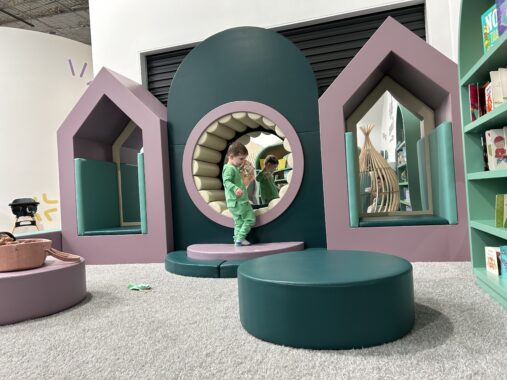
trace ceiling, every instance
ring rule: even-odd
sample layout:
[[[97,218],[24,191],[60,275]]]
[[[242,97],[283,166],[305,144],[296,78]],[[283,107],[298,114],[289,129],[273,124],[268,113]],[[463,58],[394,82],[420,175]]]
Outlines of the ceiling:
[[[88,0],[0,0],[0,26],[18,28],[42,32],[60,36],[75,40],[87,44],[91,44],[89,13]]]

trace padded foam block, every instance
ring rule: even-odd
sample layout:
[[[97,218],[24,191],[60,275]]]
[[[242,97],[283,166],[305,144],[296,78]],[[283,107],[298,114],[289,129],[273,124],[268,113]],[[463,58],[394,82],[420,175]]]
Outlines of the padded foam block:
[[[270,130],[274,131],[276,126],[271,120],[265,117],[262,118],[262,119],[264,127]]]
[[[293,157],[292,153],[291,153],[287,155],[287,161],[288,167],[289,167],[293,168],[294,166]]]
[[[280,199],[281,198],[276,198],[272,200],[271,200],[268,205],[268,209],[272,209],[273,208],[279,203]]]
[[[194,182],[198,190],[218,190],[222,188],[222,183],[218,178],[214,177],[208,177],[194,176]]]
[[[210,133],[204,132],[198,141],[198,144],[215,150],[220,151],[224,150],[227,145],[227,140],[221,138]]]
[[[415,322],[415,308],[412,269],[411,264],[402,258],[374,252],[354,251],[329,251],[323,249],[307,251],[282,253],[249,260],[241,264],[237,270],[240,320],[245,330],[257,338],[280,345],[312,349],[345,349],[369,347],[393,341],[409,333]]]
[[[193,157],[196,160],[212,163],[216,163],[220,162],[222,157],[220,152],[216,150],[205,147],[204,146],[196,145],[194,152]]]
[[[285,135],[281,129],[277,126],[275,126],[275,132],[281,139],[285,139]]]
[[[227,115],[219,119],[219,123],[227,125],[229,127],[237,132],[244,132],[247,128],[244,124],[233,118],[232,115]]]
[[[235,136],[236,132],[236,131],[226,126],[219,123],[219,122],[215,122],[209,126],[206,130],[207,132],[217,136],[226,140],[230,140]]]
[[[86,231],[111,228],[120,226],[118,182],[116,163],[97,160],[92,160],[76,158],[75,163],[76,210],[78,235],[84,235]]]
[[[192,169],[193,175],[209,177],[215,177],[219,175],[220,171],[220,167],[216,164],[202,161],[194,160],[193,159],[192,165]]]
[[[185,276],[196,277],[219,278],[219,267],[225,260],[194,260],[187,257],[186,251],[174,251],[166,254],[165,265],[166,271],[176,274]]]
[[[201,190],[199,192],[205,201],[208,203],[215,201],[225,201],[225,194],[223,190]]]
[[[225,201],[212,201],[214,202],[209,202],[208,205],[213,208],[216,212],[221,213],[226,209],[227,209],[227,206]]]
[[[259,125],[249,118],[246,112],[235,112],[237,113],[233,113],[232,115],[234,119],[238,120],[245,125],[250,128],[255,129],[259,127]]]
[[[288,152],[292,152],[288,139],[284,139],[283,141],[283,145],[284,149]]]

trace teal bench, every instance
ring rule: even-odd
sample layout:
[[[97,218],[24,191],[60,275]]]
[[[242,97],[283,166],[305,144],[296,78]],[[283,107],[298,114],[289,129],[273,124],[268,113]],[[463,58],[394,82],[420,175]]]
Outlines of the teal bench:
[[[84,236],[99,235],[118,235],[147,233],[144,174],[144,156],[141,152],[138,156],[138,166],[126,164],[120,164],[121,180],[121,197],[124,222],[139,223],[139,225],[120,226],[120,199],[119,195],[117,165],[113,162],[75,158],[76,215],[77,219],[78,235]]]

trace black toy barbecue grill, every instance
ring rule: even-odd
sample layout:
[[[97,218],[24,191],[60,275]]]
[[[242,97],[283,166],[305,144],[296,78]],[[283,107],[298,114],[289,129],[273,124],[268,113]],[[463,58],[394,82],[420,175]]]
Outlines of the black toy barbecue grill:
[[[12,201],[9,205],[11,208],[12,212],[16,217],[16,221],[13,230],[14,231],[17,227],[34,226],[38,229],[36,222],[35,215],[37,211],[38,202],[31,198],[20,198]],[[23,217],[24,219],[19,220]]]

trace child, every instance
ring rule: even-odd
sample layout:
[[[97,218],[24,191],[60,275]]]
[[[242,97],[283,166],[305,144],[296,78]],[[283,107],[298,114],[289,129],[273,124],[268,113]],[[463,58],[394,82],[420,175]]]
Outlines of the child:
[[[222,175],[226,201],[227,206],[233,217],[235,226],[234,231],[234,240],[235,246],[245,246],[251,244],[245,239],[255,222],[255,214],[251,205],[249,202],[246,187],[252,179],[252,176],[245,176],[246,185],[240,172],[243,168],[248,152],[244,145],[237,141],[230,145],[227,152],[227,162],[223,168]]]
[[[278,159],[273,155],[267,155],[264,161],[264,169],[257,174],[256,180],[259,184],[259,195],[261,199],[261,204],[268,204],[272,199],[279,198],[278,190],[275,184],[273,176],[273,172],[277,169],[278,165]]]

